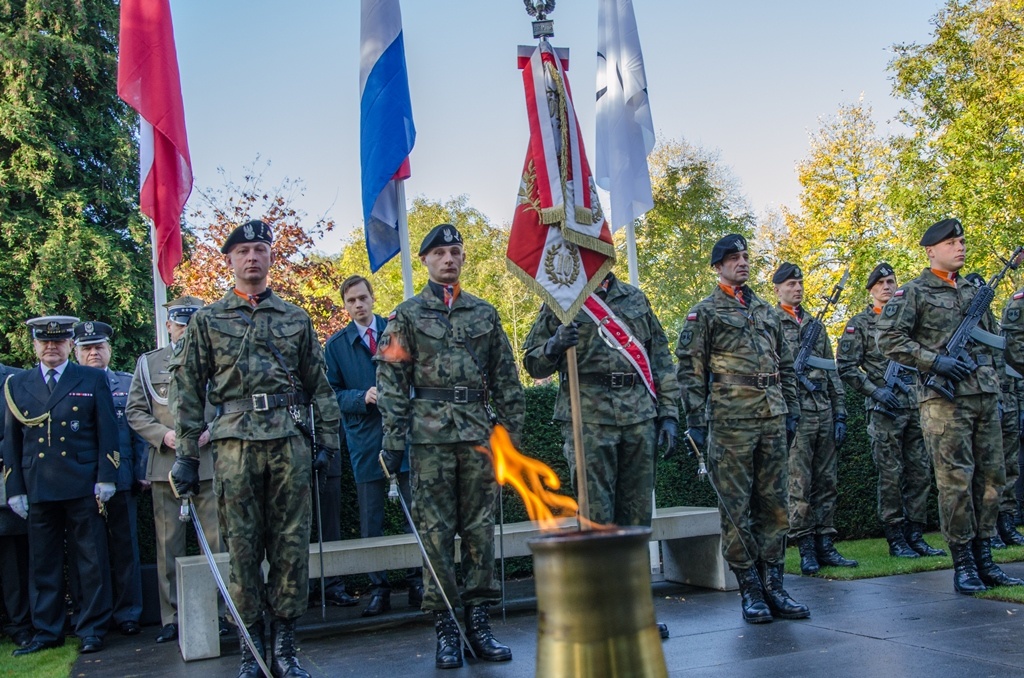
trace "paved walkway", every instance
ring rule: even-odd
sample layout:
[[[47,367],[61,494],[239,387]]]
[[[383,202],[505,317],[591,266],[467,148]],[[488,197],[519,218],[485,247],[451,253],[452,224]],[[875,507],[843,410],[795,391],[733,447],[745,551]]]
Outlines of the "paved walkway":
[[[929,676],[982,678],[989,676],[1004,678],[1024,669],[1024,606],[970,598],[952,593],[951,570],[846,582],[787,576],[787,589],[799,601],[811,606],[811,619],[753,626],[741,622],[737,592],[719,592],[661,583],[655,586],[656,617],[670,626],[671,637],[663,645],[670,676],[789,678],[794,676],[893,677]],[[505,622],[492,617],[497,638],[513,648],[514,661],[504,664],[468,663],[462,670],[438,671],[433,668],[434,631],[426,616],[404,608],[404,595],[394,597],[395,610],[371,628],[358,615],[360,608],[329,609],[327,625],[321,622],[318,608],[300,620],[300,658],[313,677],[357,676],[361,678],[471,675],[475,677],[516,678],[533,676],[536,647],[536,618],[529,580],[510,587],[511,606]],[[134,639],[111,634],[104,652],[80,657],[70,674],[74,677],[234,678],[238,668],[237,643],[224,643],[225,657],[184,664],[175,645],[155,645],[156,628],[150,627]],[[1024,562],[1002,566],[1009,574],[1024,578]]]

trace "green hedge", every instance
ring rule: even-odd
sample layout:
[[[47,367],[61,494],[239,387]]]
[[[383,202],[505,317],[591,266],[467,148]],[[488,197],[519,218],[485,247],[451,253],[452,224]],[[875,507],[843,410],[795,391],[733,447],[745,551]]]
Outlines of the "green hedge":
[[[842,539],[881,536],[881,527],[876,517],[876,474],[865,429],[863,397],[848,392],[847,401],[849,431],[847,440],[840,452],[839,493],[836,526]],[[567,465],[562,454],[562,441],[559,426],[551,421],[557,389],[550,385],[526,388],[527,417],[523,438],[523,449],[530,455],[544,461],[554,469],[562,480],[564,492],[571,492]],[[696,459],[682,455],[680,462],[658,460],[656,480],[656,498],[658,507],[686,505],[697,506],[715,506],[715,497],[708,481],[698,479]],[[354,482],[347,451],[343,449],[342,504],[341,524],[344,538],[357,538],[359,534],[358,512]],[[139,539],[143,562],[155,562],[151,497],[147,493],[140,496],[139,521]],[[503,497],[504,519],[508,523],[526,520],[523,504],[513,491],[506,491]],[[388,503],[385,527],[387,535],[402,532],[404,520],[398,505]],[[528,568],[528,559],[512,559],[508,564],[508,573],[513,574]],[[930,526],[937,526],[934,488],[930,504]],[[190,538],[190,553],[196,553],[195,540]],[[356,578],[352,584],[358,588],[362,582]]]

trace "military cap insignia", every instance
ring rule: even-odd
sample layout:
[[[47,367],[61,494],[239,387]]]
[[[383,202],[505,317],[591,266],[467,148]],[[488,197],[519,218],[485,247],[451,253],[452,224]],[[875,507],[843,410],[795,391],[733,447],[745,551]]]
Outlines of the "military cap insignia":
[[[255,231],[251,224],[252,223],[246,223],[243,228],[243,233],[244,237],[248,240],[252,240],[255,236]]]
[[[1007,320],[1011,322],[1016,322],[1020,317],[1020,308],[1014,308],[1012,309],[1008,309],[1007,314]]]
[[[693,336],[693,332],[690,330],[683,330],[680,335],[679,342],[680,346],[687,346],[691,343]]]
[[[452,242],[454,238],[453,234],[451,230],[446,227],[443,231],[443,235],[444,241],[448,243]]]
[[[746,244],[742,238],[736,238],[732,246],[738,251],[744,251],[746,248]]]
[[[119,451],[115,450],[112,454],[107,453],[106,457],[116,469],[119,469],[121,459],[120,456]]]
[[[80,422],[77,420],[72,420],[70,423],[70,427],[72,431],[77,432],[79,431],[80,427]]]
[[[686,319],[688,322],[692,321],[696,321],[698,317],[698,313],[696,311],[688,313]]]
[[[91,335],[95,333],[95,327],[93,322],[89,321],[84,324],[85,333]]]
[[[882,276],[883,277],[893,275],[893,269],[887,267],[883,267],[879,272]]]
[[[61,332],[61,324],[55,321],[49,321],[46,326],[46,332],[51,334],[55,334]]]

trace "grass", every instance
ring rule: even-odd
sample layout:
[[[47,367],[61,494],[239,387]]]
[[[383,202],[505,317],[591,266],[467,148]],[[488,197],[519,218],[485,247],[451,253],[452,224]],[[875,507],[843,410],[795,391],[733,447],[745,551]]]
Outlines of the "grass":
[[[859,561],[857,568],[823,567],[815,576],[828,579],[850,580],[946,569],[952,569],[951,556],[921,557],[914,559],[889,557],[887,542],[883,539],[864,539],[836,542],[837,549],[843,556]],[[982,598],[1024,603],[1024,587],[997,587],[975,596]],[[993,560],[997,563],[1024,561],[1024,546],[1011,546],[1004,549],[993,549]],[[786,573],[800,574],[799,553],[797,547],[789,547],[786,556]],[[927,542],[934,547],[949,551],[939,533],[925,535]]]
[[[0,678],[64,678],[70,675],[71,668],[78,656],[78,650],[80,643],[75,638],[69,638],[63,647],[45,650],[29,655],[15,658],[10,655],[17,647],[6,637],[0,644]]]

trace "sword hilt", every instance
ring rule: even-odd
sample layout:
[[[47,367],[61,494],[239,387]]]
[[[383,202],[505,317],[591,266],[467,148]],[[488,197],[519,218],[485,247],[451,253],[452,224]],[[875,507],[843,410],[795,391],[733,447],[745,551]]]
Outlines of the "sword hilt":
[[[395,476],[391,476],[390,481],[389,491],[387,496],[389,500],[393,502],[397,502],[399,497],[398,478]]]
[[[181,499],[181,505],[178,519],[182,522],[186,523],[190,521],[190,499],[186,497]]]

